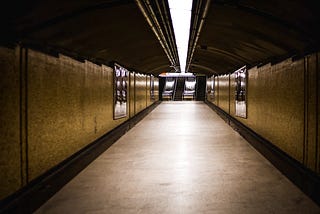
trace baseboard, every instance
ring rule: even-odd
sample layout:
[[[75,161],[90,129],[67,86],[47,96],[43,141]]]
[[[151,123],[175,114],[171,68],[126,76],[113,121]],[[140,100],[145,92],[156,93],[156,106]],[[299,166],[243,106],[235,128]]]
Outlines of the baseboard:
[[[128,120],[87,146],[64,161],[37,178],[15,193],[0,201],[0,213],[24,213],[22,214],[32,213],[48,200],[51,197],[67,183],[79,173],[101,154],[105,151],[131,128],[140,121],[162,102],[158,101]]]
[[[235,130],[241,134],[251,145],[265,157],[281,172],[307,195],[316,203],[320,206],[320,176],[314,172],[307,168],[302,164],[288,155],[284,152],[275,146],[270,142],[252,130],[236,119],[225,112],[221,108],[208,101],[204,102],[212,109],[224,120]]]

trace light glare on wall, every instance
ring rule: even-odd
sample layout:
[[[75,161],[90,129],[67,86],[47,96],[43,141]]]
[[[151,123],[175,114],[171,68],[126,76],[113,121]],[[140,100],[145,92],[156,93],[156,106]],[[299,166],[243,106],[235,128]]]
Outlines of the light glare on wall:
[[[178,50],[179,59],[180,63],[180,69],[182,73],[185,73],[186,63],[187,57],[188,45],[190,29],[191,14],[192,6],[192,0],[168,0],[169,4],[172,21],[175,35],[176,43]]]

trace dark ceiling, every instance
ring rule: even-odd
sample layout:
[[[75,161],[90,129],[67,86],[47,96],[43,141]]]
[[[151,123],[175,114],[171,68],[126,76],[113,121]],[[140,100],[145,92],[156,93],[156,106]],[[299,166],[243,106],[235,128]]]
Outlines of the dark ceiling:
[[[202,20],[204,26],[200,30],[198,39],[192,38],[196,33],[191,34],[189,49],[189,71],[204,73],[210,75],[214,74],[229,73],[245,65],[250,67],[270,62],[274,63],[289,57],[298,57],[311,52],[319,50],[320,38],[320,1],[316,0],[270,0],[266,1],[248,0],[218,0],[209,2],[200,0],[193,3],[193,16],[191,29],[198,31]]]
[[[174,69],[179,63],[167,0],[66,0],[26,1],[12,0],[6,4],[2,4],[1,11],[1,43],[16,43],[50,52],[60,52],[81,59],[87,59],[97,63],[109,64],[114,61],[134,71],[157,75],[162,72],[174,71]],[[318,0],[287,0],[279,1],[273,0],[263,1],[251,0],[237,1],[225,0],[207,1],[195,0],[193,6],[190,38],[187,64],[190,72],[203,73],[207,75],[229,73],[244,65],[253,66],[269,62],[276,62],[287,57],[300,56],[310,52],[319,50],[320,42],[320,4]]]
[[[176,64],[174,54],[176,53],[166,53],[166,49],[175,48],[168,45],[163,48],[140,9],[143,8],[149,13],[153,12],[151,6],[145,9],[144,2],[139,6],[138,2],[133,1],[115,0],[72,0],[20,1],[12,0],[10,5],[2,7],[2,25],[4,30],[2,36],[3,42],[22,42],[23,45],[39,49],[49,52],[61,52],[79,59],[87,59],[97,63],[110,64],[110,62],[117,62],[125,67],[138,72],[158,74],[162,72],[171,70],[171,65]],[[163,10],[170,9],[165,5],[159,5],[159,11],[154,11],[159,13]],[[161,24],[161,28],[169,28],[166,24],[171,24],[171,19]],[[174,39],[173,35],[166,38]],[[171,59],[167,56],[171,54]]]

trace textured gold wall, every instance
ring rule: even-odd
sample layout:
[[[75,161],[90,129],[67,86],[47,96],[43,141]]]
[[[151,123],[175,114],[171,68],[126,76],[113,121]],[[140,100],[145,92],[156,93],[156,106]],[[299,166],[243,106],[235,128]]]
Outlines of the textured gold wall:
[[[230,110],[229,114],[235,116],[235,90],[236,86],[235,79],[235,74],[230,74]]]
[[[316,158],[317,156],[316,167],[317,171],[320,175],[320,141],[319,143],[320,135],[320,115],[319,117],[320,107],[319,105],[320,101],[320,66],[320,52],[318,52],[316,57],[317,63],[317,71],[316,69],[317,77],[316,79],[317,83],[316,91],[317,97],[317,105],[315,109],[317,113],[317,119],[318,117],[317,125],[318,123],[316,136],[317,142],[317,149],[318,147]]]
[[[246,120],[241,119],[241,121],[281,149],[294,158],[302,162],[303,154],[303,145],[304,97],[304,79],[303,60],[292,62],[290,59],[281,63],[271,66],[270,64],[262,67],[249,70],[248,87],[248,119]]]
[[[215,79],[213,75],[211,78],[210,76],[207,80],[207,89],[206,96],[207,100],[213,103],[214,103],[214,93],[213,93],[214,91],[212,85],[214,83],[214,79]]]
[[[0,86],[0,199],[20,188],[22,184],[21,179],[21,167],[20,160],[21,156],[20,154],[21,150],[20,143],[20,74],[18,65],[16,61],[17,55],[19,55],[19,50],[10,49],[0,47],[0,67],[1,71]]]
[[[319,68],[319,54],[314,54],[309,56],[305,57],[305,83],[308,87],[305,87],[305,103],[306,101],[305,110],[305,138],[304,136],[305,144],[305,149],[304,162],[310,169],[318,171],[320,173],[319,163],[320,159],[319,144],[319,128],[317,118],[319,119],[319,87],[319,72],[320,74]]]
[[[219,94],[218,98],[219,100],[219,104],[218,104],[220,108],[224,110],[225,112],[229,113],[229,75],[222,75],[224,76],[219,76]]]
[[[29,124],[28,128],[29,178],[33,179],[57,164],[124,121],[126,119],[113,120],[113,70],[106,66],[100,66],[86,61],[82,63],[62,55],[58,58],[29,50],[28,67],[29,79],[28,90],[28,112]]]
[[[154,91],[155,101],[159,101],[159,78],[156,78],[155,76],[154,81]]]
[[[134,74],[130,73],[130,84],[126,118],[113,120],[113,87],[114,83],[113,74],[113,69],[104,65],[97,65],[88,61],[81,62],[62,55],[56,57],[28,49],[18,47],[14,49],[0,48],[0,62],[1,70],[0,87],[1,91],[0,96],[0,129],[0,199],[1,199],[16,191],[37,177],[122,123],[146,107],[147,100],[146,75],[140,75],[136,80]]]
[[[129,112],[130,110],[130,118],[134,116],[135,114],[135,73],[130,73],[130,99],[129,104],[130,108]]]
[[[146,79],[146,105],[149,106],[154,102],[152,100],[151,102],[151,97],[150,90],[151,89],[150,85],[151,87],[150,82],[150,78],[151,80],[150,76],[147,76]]]
[[[140,112],[141,111],[146,108],[146,75],[140,74],[136,74],[136,108],[136,114]]]
[[[234,75],[230,74],[230,115],[231,115],[268,140],[292,157],[305,165],[314,171],[320,172],[319,159],[319,127],[317,121],[319,110],[317,99],[319,102],[319,71],[317,66],[319,61],[317,53],[295,61],[289,59],[274,65],[268,64],[258,68],[254,67],[248,71],[247,100],[247,119],[241,118],[235,116],[235,103],[234,92],[235,88]],[[218,84],[219,91],[217,96],[219,100],[218,106],[228,113],[228,85],[226,76],[214,77],[219,80]]]
[[[215,76],[214,79],[214,87],[215,91],[214,95],[214,99],[213,103],[218,106],[219,106],[219,76]]]

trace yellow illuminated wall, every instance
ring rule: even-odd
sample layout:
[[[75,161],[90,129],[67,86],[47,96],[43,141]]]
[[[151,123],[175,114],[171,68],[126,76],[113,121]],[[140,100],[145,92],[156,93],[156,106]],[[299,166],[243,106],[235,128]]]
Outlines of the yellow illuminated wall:
[[[19,54],[19,50],[14,50],[6,48],[0,48],[0,64],[1,68],[0,89],[0,167],[0,199],[5,196],[17,190],[22,186],[25,179],[22,174],[23,168],[22,170],[21,159],[25,157],[25,153],[22,154],[21,139],[25,140],[25,135],[24,137],[25,130],[20,130],[20,123],[24,122],[21,117],[21,108],[25,108],[22,104],[22,98],[20,95],[20,83],[21,79],[19,63],[16,59]]]
[[[234,94],[235,86],[233,74],[215,77],[219,86],[219,90],[216,94],[219,101],[216,105],[257,133],[272,143],[280,149],[312,170],[320,173],[319,164],[320,159],[319,142],[319,129],[317,119],[319,120],[319,107],[317,103],[319,99],[319,69],[317,72],[319,61],[319,55],[316,53],[294,61],[288,59],[275,65],[267,64],[259,68],[255,67],[248,70],[247,101],[247,117],[246,119],[235,116],[235,101]],[[230,81],[227,80],[230,75]]]
[[[135,90],[135,73],[130,73],[130,88],[129,92],[130,90],[129,97],[130,97],[129,104],[129,113],[130,117],[133,117],[135,114],[135,95],[136,97]]]
[[[146,86],[146,75],[142,74],[136,74],[136,103],[135,101],[136,107],[135,106],[136,112],[136,114],[140,112],[141,111],[146,108],[147,91]]]
[[[229,75],[222,75],[224,76],[219,76],[219,83],[218,87],[219,95],[218,97],[219,107],[225,111],[225,112],[229,113],[229,87],[230,89],[229,82]]]
[[[117,120],[113,120],[113,68],[103,65],[98,65],[88,61],[81,62],[63,55],[53,56],[29,49],[17,47],[14,49],[0,48],[1,67],[0,122],[1,129],[0,142],[0,200],[13,193],[31,181],[116,127],[147,107],[147,75],[140,74],[136,79],[134,73],[130,73],[130,81],[127,117]]]
[[[146,105],[149,106],[153,103],[151,100],[151,92],[150,94],[151,88],[151,84],[150,80],[151,80],[150,76],[147,76],[146,81]]]
[[[154,91],[155,101],[159,101],[159,78],[154,78]]]

